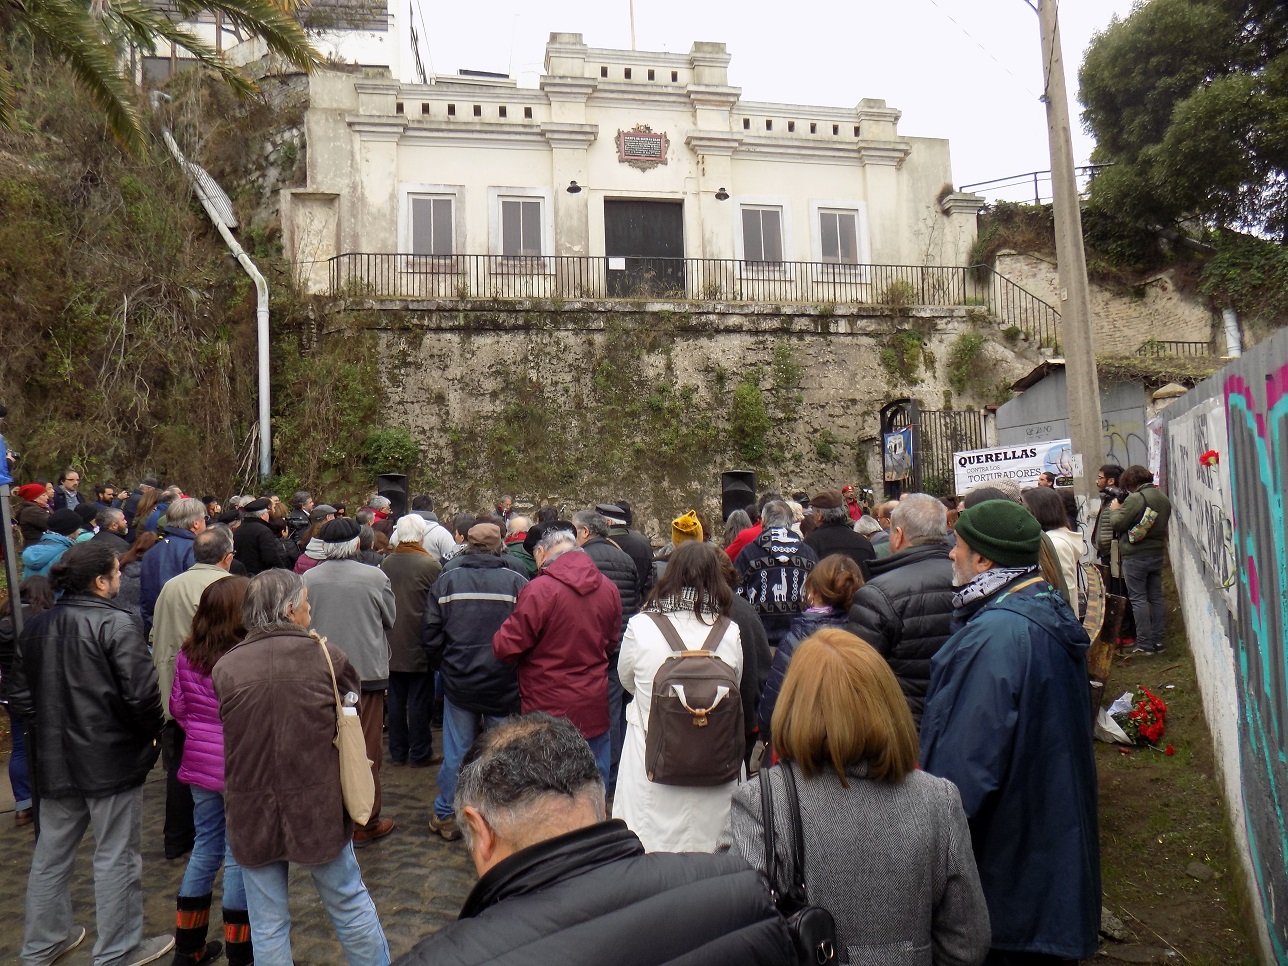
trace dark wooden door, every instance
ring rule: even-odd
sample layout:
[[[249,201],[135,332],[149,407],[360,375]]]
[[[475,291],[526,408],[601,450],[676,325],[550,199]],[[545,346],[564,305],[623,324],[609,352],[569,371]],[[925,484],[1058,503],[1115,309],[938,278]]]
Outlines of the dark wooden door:
[[[609,295],[623,297],[685,297],[685,285],[682,202],[627,200],[605,200],[605,248],[608,259],[607,281]]]

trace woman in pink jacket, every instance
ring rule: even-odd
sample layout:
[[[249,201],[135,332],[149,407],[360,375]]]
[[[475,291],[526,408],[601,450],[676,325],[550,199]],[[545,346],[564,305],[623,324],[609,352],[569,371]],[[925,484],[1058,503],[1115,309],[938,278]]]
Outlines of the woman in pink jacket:
[[[229,966],[246,966],[254,961],[242,874],[226,841],[224,806],[224,747],[218,700],[210,676],[217,659],[244,637],[243,604],[250,581],[244,577],[227,577],[210,584],[203,593],[193,620],[192,631],[178,655],[169,706],[171,714],[186,735],[178,777],[192,788],[196,837],[177,899],[174,963],[205,963],[218,957],[224,944],[207,940],[214,879],[222,862],[224,866],[223,893],[223,921]]]

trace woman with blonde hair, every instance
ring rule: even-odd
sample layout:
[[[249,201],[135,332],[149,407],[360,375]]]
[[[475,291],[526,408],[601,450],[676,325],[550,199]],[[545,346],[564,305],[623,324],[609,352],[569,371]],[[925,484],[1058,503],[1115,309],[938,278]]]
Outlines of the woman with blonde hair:
[[[789,667],[773,716],[774,743],[781,763],[768,771],[776,864],[786,879],[799,873],[791,865],[793,823],[798,821],[803,837],[803,875],[808,901],[832,913],[838,941],[856,966],[978,964],[987,955],[991,933],[966,819],[955,785],[917,770],[917,732],[898,682],[882,656],[850,632],[828,628],[801,642]],[[720,849],[735,849],[751,865],[767,875],[761,782],[750,782],[738,787]],[[799,815],[787,811],[789,781],[797,789]],[[788,881],[773,884],[781,895]]]

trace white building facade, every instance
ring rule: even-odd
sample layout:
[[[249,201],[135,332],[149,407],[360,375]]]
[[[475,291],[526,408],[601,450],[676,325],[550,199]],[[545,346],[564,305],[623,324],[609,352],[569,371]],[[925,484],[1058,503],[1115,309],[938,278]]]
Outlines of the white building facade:
[[[899,134],[899,112],[879,100],[862,100],[852,109],[744,101],[728,81],[729,55],[721,43],[696,43],[684,54],[590,48],[573,32],[551,34],[539,88],[522,88],[508,78],[485,75],[437,76],[428,85],[324,70],[312,75],[306,120],[307,184],[282,194],[284,248],[313,292],[340,287],[377,294],[436,297],[472,295],[610,295],[644,291],[698,298],[768,297],[809,300],[879,300],[883,265],[965,265],[982,199],[953,191],[947,141]]]

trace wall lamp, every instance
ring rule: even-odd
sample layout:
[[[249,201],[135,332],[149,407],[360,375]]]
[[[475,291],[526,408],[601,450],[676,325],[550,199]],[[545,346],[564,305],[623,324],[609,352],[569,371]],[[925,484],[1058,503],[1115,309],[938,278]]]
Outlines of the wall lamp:
[[[569,184],[566,190],[569,194],[578,194],[584,189],[574,180],[569,182]]]
[[[715,194],[715,200],[722,201],[728,200],[730,196],[724,187],[720,187]]]

